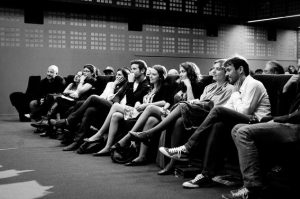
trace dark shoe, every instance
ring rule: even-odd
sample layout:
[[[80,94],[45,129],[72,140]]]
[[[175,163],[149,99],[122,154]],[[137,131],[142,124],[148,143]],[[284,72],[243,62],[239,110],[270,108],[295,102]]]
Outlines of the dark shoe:
[[[161,147],[160,146],[159,151],[162,153],[166,156],[172,159],[178,160],[181,161],[188,161],[188,152],[185,147],[183,144],[183,146],[172,148]]]
[[[101,138],[100,140],[91,141],[87,141],[85,140],[83,144],[80,146],[76,152],[79,154],[82,154],[93,153],[94,150],[95,152],[100,150],[100,144],[101,146],[103,142]],[[96,148],[97,148],[99,149],[95,151]]]
[[[76,142],[71,143],[73,144],[68,145],[68,146],[63,148],[63,151],[73,151],[79,148],[80,147],[80,143]]]
[[[34,122],[30,124],[32,127],[39,128],[44,128],[49,126],[48,120],[47,119],[43,119],[37,122]]]
[[[47,131],[44,132],[39,134],[40,137],[48,137],[49,135]]]
[[[147,164],[147,161],[145,160],[141,161],[132,161],[125,163],[125,166],[143,166]]]
[[[262,189],[252,190],[247,189],[249,188],[243,187],[237,190],[233,190],[228,194],[222,194],[222,198],[225,199],[258,199]]]
[[[182,185],[184,188],[194,188],[209,187],[213,185],[214,184],[212,180],[208,177],[202,174],[197,174],[195,178],[189,181],[184,182]]]
[[[56,127],[59,128],[65,128],[67,125],[67,120],[65,119],[54,120],[56,119],[50,119],[50,123],[51,125]]]
[[[134,139],[142,142],[147,145],[149,145],[149,144],[151,141],[151,137],[149,133],[141,132],[139,132],[129,131],[130,134],[133,138]]]
[[[174,174],[174,169],[167,169],[165,168],[157,172],[157,175],[170,175]]]
[[[42,128],[36,128],[34,131],[35,134],[40,134],[46,131],[46,129]]]

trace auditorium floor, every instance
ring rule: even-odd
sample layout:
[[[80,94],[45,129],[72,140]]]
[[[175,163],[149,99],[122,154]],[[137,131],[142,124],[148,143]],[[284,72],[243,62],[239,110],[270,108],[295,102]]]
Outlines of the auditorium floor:
[[[33,129],[29,123],[19,123],[16,117],[0,117],[0,199],[31,199],[35,198],[56,199],[88,199],[101,198],[105,199],[128,198],[126,199],[137,198],[148,199],[159,198],[166,199],[170,198],[174,199],[185,198],[201,198],[206,199],[221,198],[221,193],[228,192],[230,188],[219,186],[219,187],[189,190],[181,188],[181,184],[188,179],[177,178],[173,176],[159,176],[155,174],[159,169],[155,164],[139,167],[128,167],[112,163],[110,157],[94,157],[90,155],[79,155],[73,152],[63,152],[58,140],[46,138],[42,138],[33,133]]]

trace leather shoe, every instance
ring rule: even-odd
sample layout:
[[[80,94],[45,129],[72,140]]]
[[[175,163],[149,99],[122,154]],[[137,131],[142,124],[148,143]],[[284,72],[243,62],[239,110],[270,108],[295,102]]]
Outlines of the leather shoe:
[[[175,170],[171,169],[167,169],[165,168],[157,172],[157,175],[169,175],[173,174],[173,171]]]
[[[141,132],[139,132],[129,131],[130,134],[133,138],[134,139],[142,142],[147,145],[151,142],[150,135],[149,133]]]
[[[79,148],[80,146],[81,145],[77,142],[73,142],[72,144],[68,145],[68,146],[63,148],[63,151],[73,151]]]
[[[147,161],[143,160],[145,161],[131,161],[124,164],[126,166],[142,166],[147,164]]]

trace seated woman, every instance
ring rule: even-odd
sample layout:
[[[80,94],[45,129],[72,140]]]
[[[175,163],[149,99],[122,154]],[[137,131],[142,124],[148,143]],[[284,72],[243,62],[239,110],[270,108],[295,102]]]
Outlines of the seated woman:
[[[225,68],[223,67],[224,59],[215,60],[212,72],[213,78],[216,82],[206,86],[203,93],[199,99],[182,102],[176,104],[174,109],[171,112],[163,121],[153,128],[142,132],[129,132],[133,137],[146,143],[150,140],[153,135],[159,133],[163,130],[167,128],[171,123],[175,121],[172,131],[168,131],[168,133],[172,133],[171,140],[171,146],[177,146],[181,144],[185,140],[184,138],[188,136],[186,133],[182,133],[186,130],[194,130],[200,125],[207,115],[212,107],[217,105],[221,105],[225,103],[230,97],[233,90],[233,86],[228,83],[225,73]],[[162,170],[157,173],[160,175],[172,174],[174,167],[174,160],[171,160],[167,166]]]
[[[191,62],[185,62],[180,64],[179,69],[180,73],[180,77],[178,81],[179,87],[174,97],[174,101],[178,102],[184,100],[192,100],[196,97],[199,97],[198,87],[197,82],[198,84],[198,76],[196,69],[198,66]],[[161,108],[161,107],[151,105],[146,108],[137,121],[131,131],[136,131],[140,129],[146,130],[150,129],[159,123],[163,117],[167,116],[168,111],[167,111],[166,107]],[[140,146],[139,156],[130,162],[129,162],[124,165],[130,166],[143,165],[148,162],[146,157],[148,150],[148,146],[143,143]],[[120,147],[126,146],[132,139],[129,133],[119,141],[117,145]],[[170,91],[166,92],[170,94]]]
[[[147,95],[144,96],[142,105],[138,100],[134,107],[126,106],[116,103],[112,107],[104,123],[101,128],[96,134],[89,138],[84,140],[88,143],[97,142],[108,130],[108,136],[106,144],[104,148],[97,153],[93,155],[98,156],[108,155],[110,151],[110,147],[111,147],[117,134],[119,125],[121,121],[131,119],[131,120],[137,118],[147,107],[151,106],[162,107],[166,108],[170,105],[169,100],[170,102],[167,92],[167,87],[163,84],[167,73],[165,67],[160,65],[155,65],[151,68],[150,77],[150,83],[152,86],[152,88]]]
[[[128,69],[118,69],[117,71],[116,78],[114,82],[108,82],[105,89],[101,95],[93,95],[89,96],[77,110],[71,113],[66,119],[54,120],[49,121],[51,124],[57,127],[67,127],[72,130],[76,128],[78,123],[80,123],[80,126],[78,130],[65,137],[62,144],[67,144],[73,142],[73,138],[76,136],[82,137],[90,128],[90,123],[92,123],[91,119],[92,115],[99,123],[100,110],[101,112],[101,117],[107,114],[109,110],[114,102],[127,103],[124,99],[125,93],[127,87],[128,73]],[[97,112],[97,114],[94,113]]]

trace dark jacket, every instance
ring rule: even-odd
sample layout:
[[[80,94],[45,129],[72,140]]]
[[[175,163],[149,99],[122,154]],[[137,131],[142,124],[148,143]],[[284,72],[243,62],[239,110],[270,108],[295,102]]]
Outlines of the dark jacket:
[[[39,90],[39,97],[41,97],[42,98],[47,96],[47,94],[49,94],[62,93],[65,88],[65,80],[60,76],[56,76],[53,81],[49,82],[50,81],[46,78],[42,79],[41,82]]]
[[[125,91],[126,93],[126,104],[133,107],[138,100],[141,104],[143,100],[143,96],[147,94],[150,88],[150,86],[149,82],[146,78],[141,82],[140,82],[136,90],[134,91],[133,92],[133,87],[134,83],[130,82],[127,83],[127,87]]]

